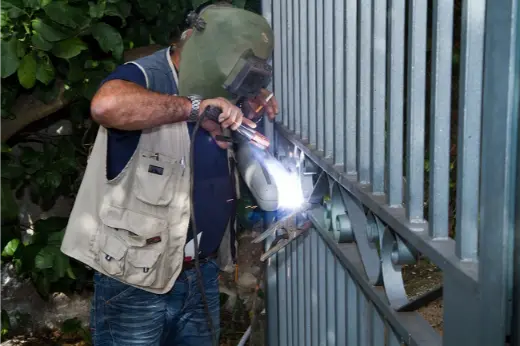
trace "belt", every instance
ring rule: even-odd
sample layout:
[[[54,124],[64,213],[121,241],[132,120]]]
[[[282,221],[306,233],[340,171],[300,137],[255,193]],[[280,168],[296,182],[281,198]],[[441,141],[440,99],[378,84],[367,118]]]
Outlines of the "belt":
[[[185,260],[183,263],[182,271],[190,270],[191,269],[195,268],[195,260]],[[216,258],[217,257],[217,253],[213,253],[206,256],[202,258],[199,258],[199,264],[203,264],[208,262],[211,260]]]

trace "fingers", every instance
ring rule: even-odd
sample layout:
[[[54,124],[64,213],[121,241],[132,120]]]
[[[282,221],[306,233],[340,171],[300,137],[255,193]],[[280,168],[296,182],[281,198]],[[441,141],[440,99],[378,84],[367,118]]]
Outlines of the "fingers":
[[[251,120],[247,118],[244,117],[242,120],[242,123],[252,128],[256,128],[257,126],[257,124]]]
[[[219,117],[219,121],[223,129],[224,128],[230,128],[235,131],[241,124],[244,118],[242,113],[240,109],[235,106],[230,105],[225,109],[223,111]]]

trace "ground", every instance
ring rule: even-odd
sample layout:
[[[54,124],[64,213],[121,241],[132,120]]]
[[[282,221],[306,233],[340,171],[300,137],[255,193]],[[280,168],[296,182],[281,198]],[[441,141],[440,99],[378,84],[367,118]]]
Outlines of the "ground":
[[[420,259],[417,264],[405,266],[403,269],[403,276],[406,291],[410,299],[417,297],[429,291],[442,284],[443,277],[440,269],[429,261],[425,259]],[[421,308],[418,311],[432,326],[436,330],[442,335],[443,329],[443,302],[442,297]]]

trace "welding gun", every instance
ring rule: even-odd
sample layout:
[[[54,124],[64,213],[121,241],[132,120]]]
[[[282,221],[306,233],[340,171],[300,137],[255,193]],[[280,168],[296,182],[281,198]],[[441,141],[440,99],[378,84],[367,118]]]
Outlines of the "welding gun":
[[[259,132],[246,125],[241,124],[236,131],[239,134],[247,141],[261,149],[267,149],[270,144],[269,140]],[[219,123],[218,118],[221,113],[222,112],[220,108],[212,106],[208,106],[205,110],[202,116]]]

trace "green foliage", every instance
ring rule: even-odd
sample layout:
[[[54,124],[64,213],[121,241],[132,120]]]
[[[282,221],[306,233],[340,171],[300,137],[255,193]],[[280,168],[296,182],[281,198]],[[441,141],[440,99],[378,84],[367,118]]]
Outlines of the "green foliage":
[[[1,336],[3,337],[7,335],[8,334],[11,327],[9,316],[7,311],[3,309],[1,311]]]

